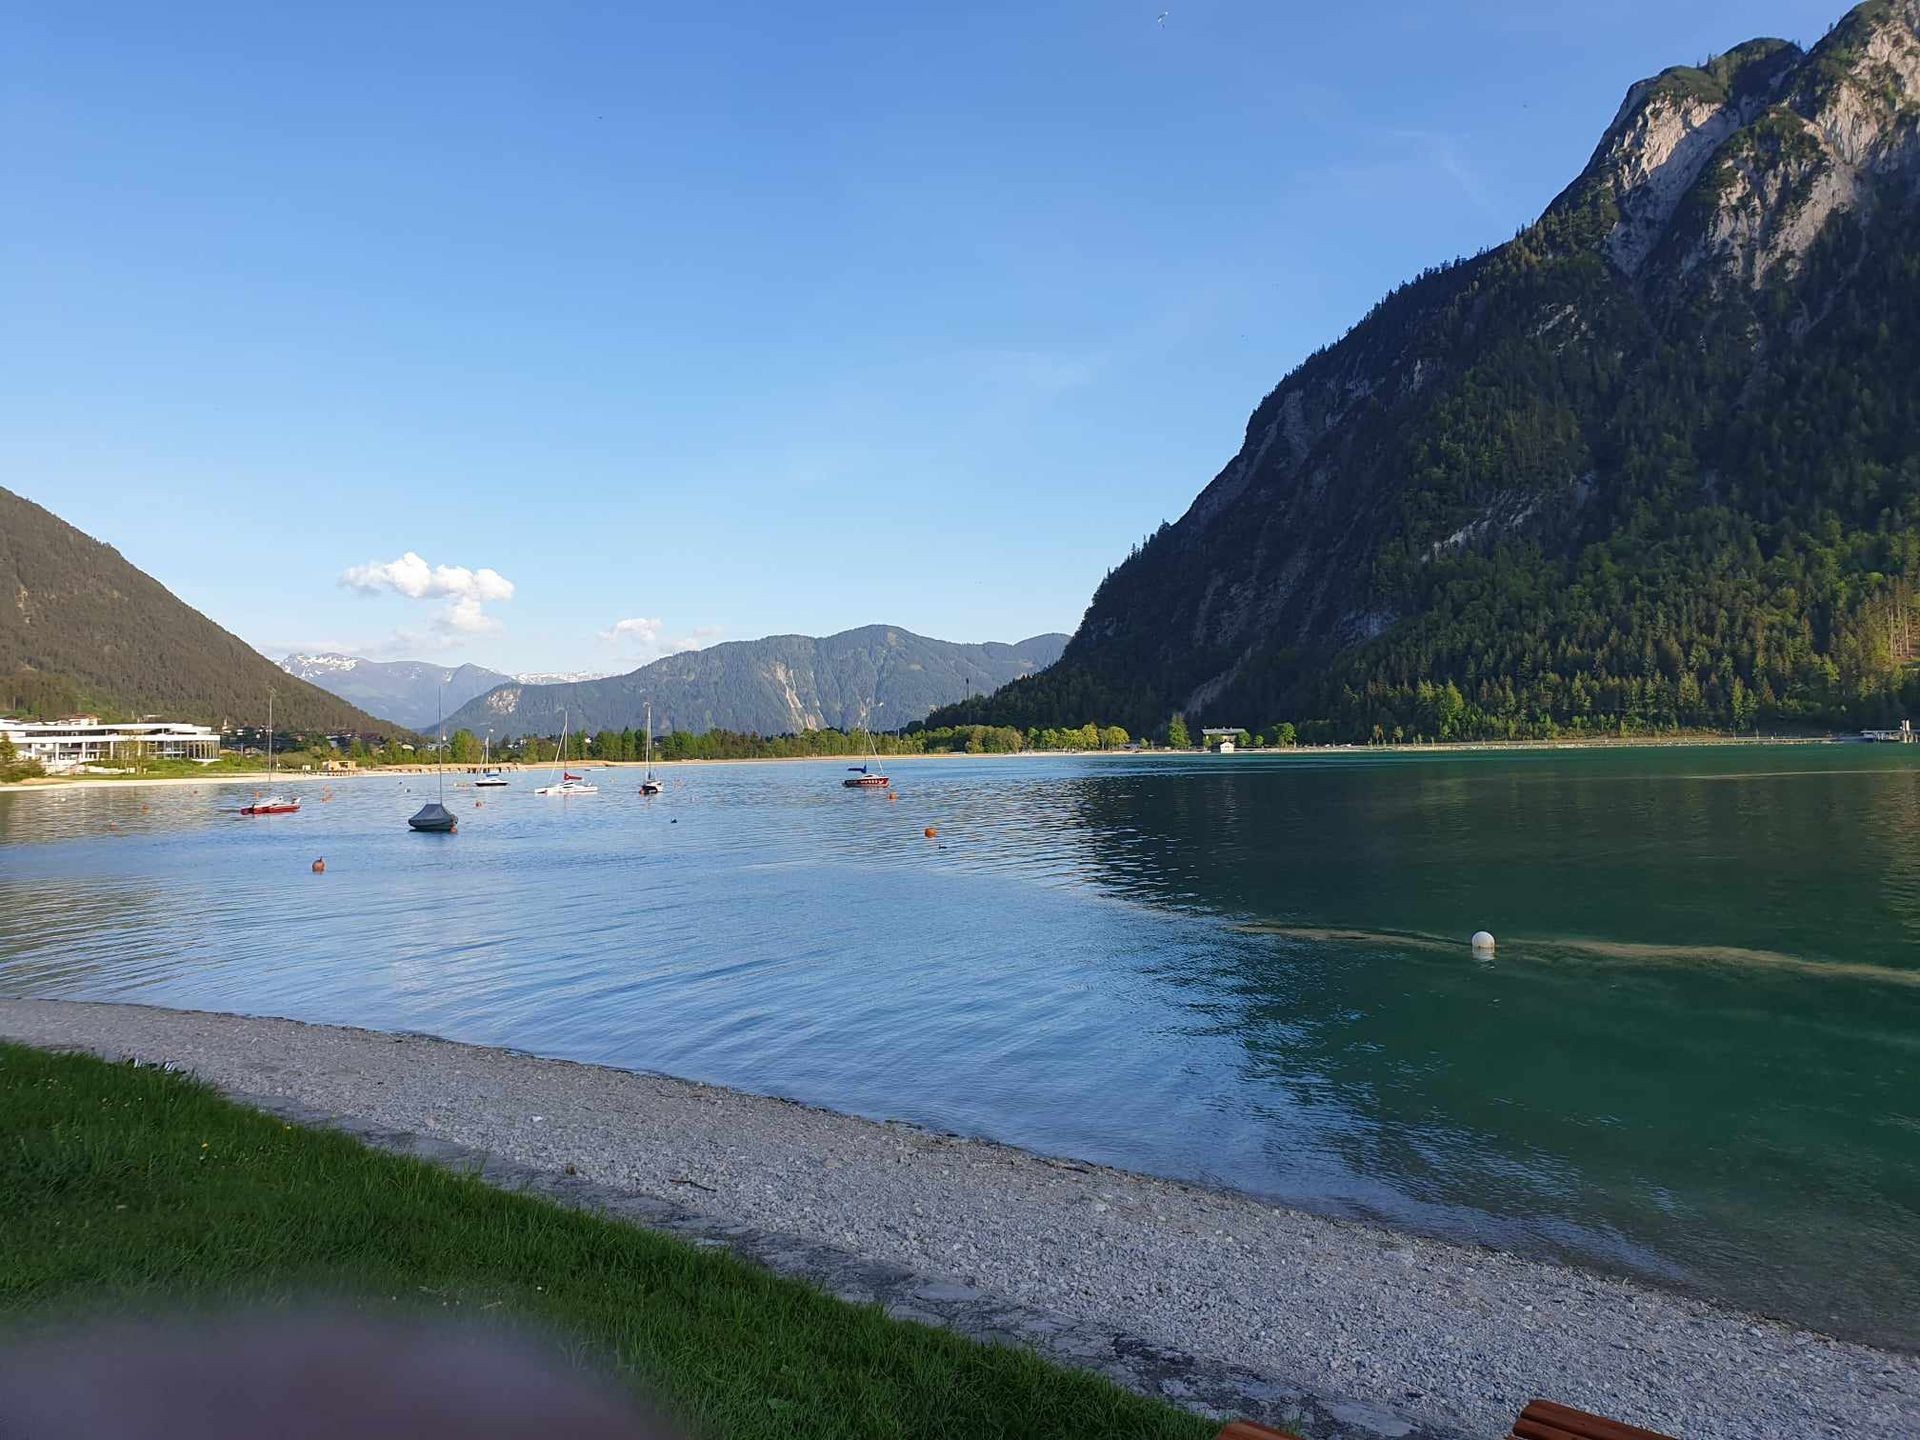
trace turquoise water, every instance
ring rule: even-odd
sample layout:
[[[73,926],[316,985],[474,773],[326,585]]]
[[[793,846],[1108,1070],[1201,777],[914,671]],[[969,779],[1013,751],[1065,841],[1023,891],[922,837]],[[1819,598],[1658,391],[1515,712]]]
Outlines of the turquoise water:
[[[590,800],[452,788],[457,836],[413,836],[403,828],[426,786],[392,777],[309,785],[302,815],[240,820],[231,786],[0,794],[0,991],[251,1012],[437,1034],[691,1077],[1258,1193],[1287,1202],[1632,1273],[1846,1335],[1911,1348],[1920,1337],[1920,754],[1901,747],[1706,747],[1656,751],[911,762],[895,767],[900,799],[842,790],[835,765],[677,766],[661,799],[640,800],[632,772],[609,772]],[[1502,939],[1492,964],[1474,961],[1464,939],[1484,927]]]

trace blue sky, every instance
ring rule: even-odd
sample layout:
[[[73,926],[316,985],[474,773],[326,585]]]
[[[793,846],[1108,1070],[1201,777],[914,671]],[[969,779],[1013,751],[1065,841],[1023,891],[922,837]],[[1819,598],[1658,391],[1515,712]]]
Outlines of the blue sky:
[[[0,71],[7,221],[0,228],[0,480],[100,538],[256,646],[468,658],[507,669],[624,669],[675,645],[889,622],[948,639],[1007,639],[1074,626],[1102,573],[1163,519],[1176,517],[1236,449],[1251,407],[1295,364],[1420,268],[1506,239],[1575,175],[1633,79],[1767,33],[1811,42],[1842,12],[1833,0],[1614,0],[1131,3],[462,4],[16,6]]]

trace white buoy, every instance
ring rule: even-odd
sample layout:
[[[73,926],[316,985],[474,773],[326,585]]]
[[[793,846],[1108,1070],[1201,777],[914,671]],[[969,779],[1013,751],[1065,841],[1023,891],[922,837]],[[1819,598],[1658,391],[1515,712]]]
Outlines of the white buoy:
[[[1496,941],[1494,936],[1489,932],[1482,930],[1472,936],[1470,942],[1471,949],[1476,956],[1490,956],[1496,951]]]

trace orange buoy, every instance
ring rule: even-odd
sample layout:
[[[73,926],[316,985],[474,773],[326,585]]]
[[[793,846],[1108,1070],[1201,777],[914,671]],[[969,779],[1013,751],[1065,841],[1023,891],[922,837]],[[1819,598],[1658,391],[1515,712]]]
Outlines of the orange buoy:
[[[895,802],[899,799],[898,792],[890,790],[888,793],[888,799]]]
[[[936,838],[938,833],[937,828],[929,826],[924,829],[924,836],[929,839]]]
[[[312,873],[319,874],[325,873],[326,865],[323,858],[316,858],[312,863],[311,869]]]

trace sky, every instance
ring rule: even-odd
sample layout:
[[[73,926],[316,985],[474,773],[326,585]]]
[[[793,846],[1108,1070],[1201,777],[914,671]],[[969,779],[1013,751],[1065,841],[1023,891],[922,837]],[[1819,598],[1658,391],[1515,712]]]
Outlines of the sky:
[[[1512,236],[1579,172],[1632,81],[1766,33],[1810,43],[1843,11],[1837,0],[1386,0],[1331,7],[1288,0],[749,3],[137,4],[13,6],[0,71],[0,481],[103,541],[267,654],[320,649],[527,670],[623,670],[680,647],[885,622],[944,639],[1008,641],[1075,626],[1100,577],[1230,461],[1259,398],[1399,281]]]

